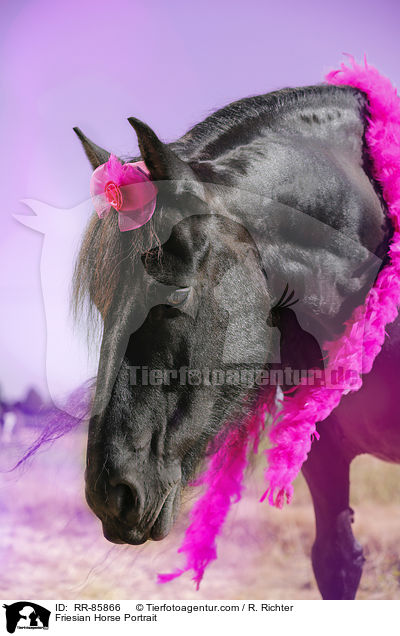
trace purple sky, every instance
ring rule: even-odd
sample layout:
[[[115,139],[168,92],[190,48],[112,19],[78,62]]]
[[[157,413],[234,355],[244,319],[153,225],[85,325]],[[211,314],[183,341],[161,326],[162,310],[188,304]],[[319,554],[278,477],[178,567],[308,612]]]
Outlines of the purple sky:
[[[47,384],[45,367],[48,308],[41,289],[40,260],[43,236],[19,224],[11,215],[29,213],[20,199],[32,198],[61,209],[72,209],[88,198],[90,169],[71,127],[78,125],[99,144],[118,154],[131,154],[137,151],[135,136],[125,118],[133,114],[149,123],[165,141],[174,139],[213,110],[237,98],[286,86],[321,82],[326,71],[337,66],[346,51],[361,60],[365,52],[368,60],[400,87],[400,45],[399,32],[400,4],[394,0],[345,2],[337,0],[333,3],[248,0],[244,3],[222,0],[195,4],[184,0],[155,1],[119,0],[70,0],[67,4],[46,0],[1,2],[0,27],[1,136],[3,147],[1,158],[2,190],[0,272],[2,303],[0,339],[1,367],[0,385],[6,395],[16,397],[31,383],[44,390]],[[77,358],[71,359],[62,360],[63,372],[70,383],[93,370],[94,361],[77,369]],[[54,288],[66,289],[73,254],[71,249],[70,262],[51,269]],[[85,206],[80,224],[83,228],[90,210]],[[67,338],[60,323],[60,340]]]

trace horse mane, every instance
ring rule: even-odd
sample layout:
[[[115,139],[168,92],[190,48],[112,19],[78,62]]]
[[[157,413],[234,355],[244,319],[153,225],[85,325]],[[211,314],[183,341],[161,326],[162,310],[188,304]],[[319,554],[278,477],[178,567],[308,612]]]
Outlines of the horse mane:
[[[341,114],[338,109],[348,108],[354,110],[355,98],[359,105],[361,113],[365,108],[365,100],[361,92],[353,87],[349,86],[338,86],[323,84],[318,84],[310,86],[291,88],[285,88],[269,93],[243,98],[233,102],[211,114],[201,122],[197,124],[170,146],[183,159],[190,161],[205,161],[215,159],[221,152],[225,152],[235,145],[246,133],[247,141],[260,133],[260,126],[275,127],[283,122],[294,109],[304,121],[322,123],[321,116],[311,112],[325,106],[330,108],[326,116],[329,121],[340,118]],[[309,109],[310,113],[302,112],[302,109]]]

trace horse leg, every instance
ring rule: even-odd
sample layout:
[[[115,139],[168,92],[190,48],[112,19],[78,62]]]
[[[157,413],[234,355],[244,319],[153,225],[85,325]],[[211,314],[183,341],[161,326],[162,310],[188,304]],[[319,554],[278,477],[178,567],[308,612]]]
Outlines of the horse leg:
[[[335,418],[331,416],[317,427],[321,438],[313,442],[311,450],[302,470],[312,495],[316,522],[316,535],[312,550],[312,564],[317,583],[323,599],[354,599],[357,591],[362,572],[364,560],[362,549],[354,537],[351,526],[354,513],[349,506],[349,477],[350,463],[357,453],[350,449],[342,434]]]

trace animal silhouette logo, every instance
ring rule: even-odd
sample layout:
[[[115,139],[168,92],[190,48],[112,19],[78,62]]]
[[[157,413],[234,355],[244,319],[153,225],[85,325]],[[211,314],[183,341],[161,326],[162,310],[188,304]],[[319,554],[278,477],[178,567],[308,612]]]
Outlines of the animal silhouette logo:
[[[250,223],[243,226],[253,241],[267,274],[267,286],[275,303],[272,308],[263,305],[258,296],[246,298],[253,310],[257,306],[259,320],[251,320],[252,313],[241,312],[242,300],[237,291],[236,279],[243,275],[243,268],[252,271],[246,259],[229,267],[214,290],[214,298],[228,317],[222,356],[222,365],[269,363],[270,369],[325,370],[323,343],[335,339],[340,330],[340,306],[346,296],[360,296],[361,304],[364,292],[370,288],[382,263],[381,259],[355,244],[351,237],[340,238],[346,243],[345,266],[339,277],[334,265],[338,260],[343,263],[343,258],[336,248],[338,231],[299,210],[276,203],[269,210],[267,224],[271,247],[264,255],[257,230]],[[33,199],[24,199],[25,203],[35,215],[13,215],[21,224],[44,235],[40,266],[40,275],[46,325],[46,379],[48,391],[54,406],[75,416],[75,406],[71,411],[68,395],[97,374],[99,346],[88,357],[86,333],[73,323],[69,308],[70,295],[76,255],[80,245],[84,227],[92,211],[91,200],[87,200],[70,209],[61,209]],[[322,257],[317,250],[315,258],[303,263],[304,257],[296,253],[300,265],[294,274],[281,266],[286,257],[281,247],[293,239],[287,228],[296,228],[296,235],[306,237],[325,248],[331,260]],[[174,215],[164,219],[160,227],[157,245],[165,243],[170,236],[176,220]],[[150,305],[161,303],[168,286],[159,283],[160,292]],[[200,212],[189,207],[179,212],[181,221]],[[245,337],[247,347],[234,347],[239,329]],[[135,263],[136,276],[146,275],[142,259]],[[353,359],[356,368],[362,368],[362,347]],[[132,323],[137,330],[145,318],[135,314]],[[234,189],[234,195],[247,201],[251,194]],[[263,203],[263,197],[251,195],[255,208]],[[126,265],[129,275],[130,259],[121,262]],[[318,315],[314,321],[309,318],[312,311]],[[327,323],[327,336],[322,328]],[[206,207],[200,214],[209,214]],[[337,322],[331,317],[338,315]]]
[[[16,629],[48,629],[50,616],[51,612],[47,609],[37,604],[30,601],[20,601],[9,605],[5,604],[3,606],[6,611],[6,624],[7,632],[12,634],[15,633]]]

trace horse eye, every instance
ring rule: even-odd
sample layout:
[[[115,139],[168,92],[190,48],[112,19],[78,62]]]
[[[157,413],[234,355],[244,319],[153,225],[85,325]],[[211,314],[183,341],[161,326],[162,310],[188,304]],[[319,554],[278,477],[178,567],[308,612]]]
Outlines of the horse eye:
[[[168,296],[167,300],[167,304],[174,305],[172,306],[177,306],[182,305],[188,298],[191,290],[191,287],[177,289]]]

